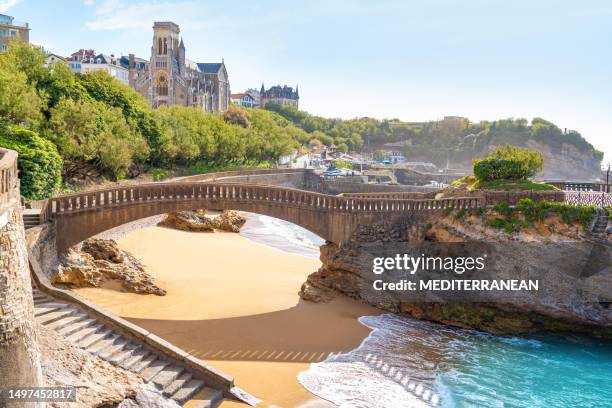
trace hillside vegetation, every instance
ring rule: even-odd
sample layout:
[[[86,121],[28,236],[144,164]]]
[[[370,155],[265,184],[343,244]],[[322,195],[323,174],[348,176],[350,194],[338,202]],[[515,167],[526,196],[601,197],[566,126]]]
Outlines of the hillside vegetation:
[[[267,104],[266,108],[277,113],[308,132],[312,132],[325,144],[332,142],[338,145],[346,145],[350,148],[360,147],[364,141],[372,149],[385,143],[394,142],[406,143],[403,149],[408,157],[424,160],[443,165],[448,161],[457,162],[467,162],[487,154],[490,147],[510,144],[518,146],[526,146],[528,141],[538,142],[550,147],[553,153],[560,153],[565,143],[600,161],[603,157],[603,153],[597,150],[577,132],[572,130],[565,132],[554,124],[541,118],[534,118],[530,123],[525,119],[507,119],[472,123],[465,119],[456,119],[414,123],[403,122],[396,119],[381,120],[370,118],[359,118],[348,120],[325,118],[308,114],[293,107]]]
[[[312,137],[277,114],[262,110],[249,110],[233,107],[223,115],[205,113],[200,109],[175,106],[153,110],[142,96],[104,72],[98,72],[81,75],[72,73],[65,64],[55,63],[48,67],[44,65],[46,54],[41,50],[24,44],[12,44],[9,52],[0,54],[0,145],[28,153],[28,157],[39,156],[49,158],[44,166],[31,166],[23,152],[20,162],[23,195],[29,199],[38,199],[57,193],[59,186],[59,173],[65,182],[86,177],[105,177],[113,180],[136,176],[148,170],[163,174],[165,169],[176,166],[193,167],[198,170],[248,166],[265,166],[309,141]]]

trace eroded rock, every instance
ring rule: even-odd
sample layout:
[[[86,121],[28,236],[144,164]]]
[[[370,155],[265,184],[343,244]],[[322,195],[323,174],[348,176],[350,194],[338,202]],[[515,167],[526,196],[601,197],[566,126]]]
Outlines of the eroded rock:
[[[218,225],[218,229],[231,232],[240,232],[241,227],[246,223],[246,218],[235,211],[229,210],[224,210],[219,216],[215,218],[215,221]]]
[[[186,231],[205,232],[213,232],[218,226],[215,221],[204,214],[204,210],[200,210],[198,211],[184,211],[168,213],[166,217],[157,225]]]
[[[125,251],[119,249],[115,241],[94,238],[84,242],[80,248],[75,247],[70,249],[60,260],[60,266],[52,273],[51,282],[56,285],[64,285],[74,287],[99,287],[106,282],[111,281],[119,282],[123,290],[134,293],[145,294],[165,295],[166,291],[155,284],[153,279],[145,270],[141,262],[133,256]]]

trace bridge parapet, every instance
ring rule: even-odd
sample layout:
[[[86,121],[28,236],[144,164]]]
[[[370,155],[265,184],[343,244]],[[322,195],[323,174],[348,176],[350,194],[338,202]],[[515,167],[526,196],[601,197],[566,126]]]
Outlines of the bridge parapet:
[[[197,199],[260,202],[307,207],[326,210],[358,212],[385,211],[426,211],[450,208],[476,208],[481,206],[481,197],[457,197],[442,199],[403,199],[343,197],[281,187],[230,183],[180,182],[158,183],[120,187],[89,192],[72,194],[50,199],[44,211],[49,214],[59,213],[63,214],[80,211],[126,204],[159,201],[176,201]]]

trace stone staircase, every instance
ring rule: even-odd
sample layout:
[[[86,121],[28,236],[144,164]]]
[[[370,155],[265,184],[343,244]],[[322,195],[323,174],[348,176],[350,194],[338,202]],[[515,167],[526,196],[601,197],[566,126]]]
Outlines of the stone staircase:
[[[152,383],[167,397],[182,405],[197,395],[197,404],[192,406],[199,408],[215,408],[223,398],[223,391],[206,385],[206,380],[188,367],[161,355],[148,346],[144,342],[128,336],[92,317],[75,305],[55,299],[34,288],[33,290],[35,319],[38,323],[56,331],[77,346],[101,358],[114,365],[133,372],[141,376],[146,383]]]
[[[23,212],[23,221],[25,229],[27,229],[36,226],[40,224],[40,216],[41,210],[39,209],[24,209]]]
[[[601,235],[605,234],[609,219],[607,211],[600,210],[596,216],[593,226],[591,230],[591,234],[596,235]]]

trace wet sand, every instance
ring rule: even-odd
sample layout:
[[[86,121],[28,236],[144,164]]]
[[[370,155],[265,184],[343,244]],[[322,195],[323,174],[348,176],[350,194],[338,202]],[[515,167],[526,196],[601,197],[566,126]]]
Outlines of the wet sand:
[[[192,233],[157,227],[149,227],[129,232],[119,240],[120,247],[132,253],[146,265],[148,270],[168,293],[164,296],[129,294],[110,289],[76,289],[79,295],[93,301],[104,308],[139,325],[234,376],[237,385],[264,401],[260,407],[326,407],[331,406],[308,392],[297,380],[297,373],[307,369],[310,363],[323,360],[331,353],[347,351],[356,348],[370,331],[356,321],[359,316],[377,314],[377,310],[344,297],[318,304],[302,301],[297,294],[306,277],[320,266],[319,260],[280,251],[233,233]],[[247,405],[228,401],[222,404],[222,408],[243,407]]]

